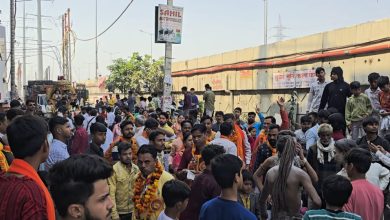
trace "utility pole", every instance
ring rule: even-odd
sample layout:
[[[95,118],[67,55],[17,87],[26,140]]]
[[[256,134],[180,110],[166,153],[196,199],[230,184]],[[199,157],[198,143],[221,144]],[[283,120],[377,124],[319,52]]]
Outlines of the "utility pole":
[[[26,69],[26,23],[25,25],[26,20],[25,1],[23,1],[23,75],[23,85],[27,85],[27,81],[26,76],[27,78]]]
[[[97,34],[97,24],[98,14],[97,16],[98,10],[98,5],[97,7],[98,0],[95,0],[95,78],[97,81],[98,77],[98,51]]]
[[[72,73],[71,58],[72,60],[71,51],[71,47],[70,28],[71,30],[70,25],[70,9],[68,8],[67,12],[67,16],[68,20],[67,21],[68,25],[67,26],[68,42],[68,56],[69,56],[68,60],[68,64],[69,78],[66,80],[70,80],[68,81],[72,82]]]
[[[171,70],[172,60],[172,43],[167,42],[166,44],[165,42],[165,66],[164,71],[165,75],[164,80],[163,102],[163,110],[164,112],[169,111],[169,107],[172,103],[172,93],[171,95],[172,89],[172,78],[171,74],[172,74]],[[173,6],[173,0],[167,0],[167,5],[169,6]]]
[[[10,24],[11,28],[10,45],[10,60],[11,64],[10,68],[11,86],[11,99],[15,99],[17,95],[17,93],[15,81],[15,35],[16,21],[15,4],[15,0],[10,0]]]
[[[267,40],[268,36],[267,32],[268,26],[267,28],[268,24],[267,22],[268,14],[268,0],[264,0],[264,46],[267,47]]]
[[[41,4],[41,0],[37,0],[37,27],[38,45],[38,80],[42,80],[44,79],[43,74],[43,64],[42,45],[42,23]]]

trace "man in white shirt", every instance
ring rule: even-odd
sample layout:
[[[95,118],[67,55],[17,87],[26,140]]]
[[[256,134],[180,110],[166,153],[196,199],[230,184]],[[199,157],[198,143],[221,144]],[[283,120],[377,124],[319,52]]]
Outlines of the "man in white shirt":
[[[307,113],[312,112],[318,112],[321,101],[322,96],[325,86],[329,83],[325,81],[325,72],[324,68],[320,67],[319,67],[314,71],[316,72],[317,80],[316,82],[312,83],[312,85],[310,85],[310,89],[308,98],[307,107]]]
[[[232,124],[227,122],[223,122],[220,126],[220,137],[216,138],[212,141],[209,143],[212,144],[219,145],[224,147],[225,151],[227,154],[231,154],[237,156],[237,148],[235,144],[228,139],[228,138],[231,134],[233,132],[233,128]]]
[[[112,112],[112,107],[108,106],[107,109],[108,114],[107,115],[107,124],[110,129],[111,127],[115,121],[115,115],[113,111]]]
[[[134,125],[135,125],[135,137],[142,136],[145,126],[144,127],[145,123],[145,117],[142,115],[140,115],[136,117]]]

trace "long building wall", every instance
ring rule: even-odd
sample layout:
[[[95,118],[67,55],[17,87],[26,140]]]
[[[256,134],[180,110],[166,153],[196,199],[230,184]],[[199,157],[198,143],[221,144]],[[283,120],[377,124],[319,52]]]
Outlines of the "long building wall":
[[[326,78],[330,80],[330,71],[332,67],[339,66],[343,67],[345,80],[349,82],[356,80],[367,84],[367,75],[372,72],[388,75],[390,68],[390,19],[386,19],[344,28],[280,42],[268,45],[267,50],[265,45],[249,48],[173,63],[173,90],[176,95],[176,99],[181,99],[180,88],[185,85],[198,91],[203,91],[206,83],[210,84],[217,93],[216,102],[216,110],[221,110],[227,112],[231,111],[233,107],[238,106],[242,107],[244,111],[252,111],[257,104],[262,111],[271,114],[273,110],[272,106],[279,95],[289,99],[292,89],[273,89],[273,74],[303,70],[312,70],[320,66],[324,67],[327,73]],[[299,113],[306,112],[308,88],[298,89]]]

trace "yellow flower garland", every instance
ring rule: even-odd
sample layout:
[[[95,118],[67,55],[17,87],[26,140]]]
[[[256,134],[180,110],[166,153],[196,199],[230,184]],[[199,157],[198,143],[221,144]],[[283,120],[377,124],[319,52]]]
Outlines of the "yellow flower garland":
[[[151,173],[145,180],[140,172],[135,181],[134,190],[134,194],[133,199],[135,210],[136,219],[140,219],[149,218],[153,213],[152,202],[156,200],[157,196],[158,182],[163,172],[163,167],[158,161],[156,167],[155,172]]]

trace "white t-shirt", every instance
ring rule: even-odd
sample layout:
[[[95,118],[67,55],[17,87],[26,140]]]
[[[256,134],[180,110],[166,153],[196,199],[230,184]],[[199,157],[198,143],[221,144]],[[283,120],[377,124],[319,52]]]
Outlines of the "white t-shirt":
[[[210,144],[214,144],[219,145],[224,147],[225,151],[227,154],[231,154],[237,156],[237,148],[235,144],[229,140],[228,140],[224,138],[217,138],[210,142]]]
[[[165,214],[164,210],[162,211],[161,212],[158,217],[157,220],[176,220],[169,217]]]

